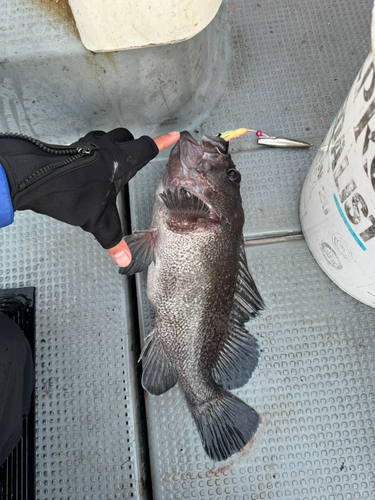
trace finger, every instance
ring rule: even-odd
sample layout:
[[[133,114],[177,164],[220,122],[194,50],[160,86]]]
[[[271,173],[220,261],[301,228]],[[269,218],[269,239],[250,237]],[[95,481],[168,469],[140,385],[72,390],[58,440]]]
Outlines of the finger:
[[[118,128],[112,130],[106,134],[105,140],[110,143],[114,142],[117,143],[121,143],[129,141],[134,139],[134,137],[132,133],[128,130],[124,128]]]
[[[122,239],[119,243],[110,249],[107,249],[107,251],[119,267],[126,267],[130,264],[131,260],[131,253],[124,239]]]
[[[94,130],[96,131],[91,131],[84,136],[80,138],[76,142],[71,145],[73,145],[80,141],[89,142],[94,142],[94,140],[101,136],[105,135],[105,132],[98,130]]]
[[[159,151],[158,147],[153,139],[147,136],[143,136],[137,139],[121,143],[117,142],[116,157],[118,163],[116,172],[114,178],[117,194],[130,179],[142,168],[158,155]]]
[[[153,139],[157,146],[159,150],[160,151],[176,143],[177,141],[180,137],[180,133],[178,131],[174,131],[167,134],[165,134],[158,136],[154,138]]]

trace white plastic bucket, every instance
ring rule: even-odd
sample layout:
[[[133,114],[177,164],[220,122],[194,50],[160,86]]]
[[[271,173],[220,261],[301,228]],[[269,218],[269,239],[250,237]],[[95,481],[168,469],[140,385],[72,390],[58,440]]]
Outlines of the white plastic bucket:
[[[156,0],[68,0],[83,44],[88,50],[96,52],[124,50],[159,45],[170,44],[189,39],[204,29],[212,20],[218,11],[222,0]]]
[[[343,290],[365,304],[375,308],[375,68],[373,55],[370,53],[358,74],[350,91],[315,158],[306,178],[301,194],[300,209],[300,216],[302,228],[307,244],[318,263],[328,276]]]

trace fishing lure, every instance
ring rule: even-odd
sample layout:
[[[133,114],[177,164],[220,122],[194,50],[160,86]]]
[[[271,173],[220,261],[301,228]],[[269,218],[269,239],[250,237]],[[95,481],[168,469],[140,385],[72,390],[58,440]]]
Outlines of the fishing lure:
[[[228,142],[236,138],[245,135],[248,131],[255,132],[257,139],[258,144],[267,146],[276,147],[284,147],[305,148],[313,146],[310,143],[303,141],[286,138],[278,137],[271,137],[259,130],[256,130],[244,128],[237,128],[239,129],[227,131],[223,133],[219,134],[219,136]]]

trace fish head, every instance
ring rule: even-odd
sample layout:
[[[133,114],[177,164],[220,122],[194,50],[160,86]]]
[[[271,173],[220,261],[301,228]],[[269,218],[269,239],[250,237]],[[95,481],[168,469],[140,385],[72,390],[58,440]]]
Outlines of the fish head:
[[[230,224],[237,220],[242,226],[244,217],[240,192],[241,175],[236,168],[228,151],[228,142],[217,136],[203,136],[199,144],[188,131],[184,131],[171,152],[168,164],[163,177],[163,189],[172,191],[183,188],[200,198],[210,209],[209,220],[223,225]]]

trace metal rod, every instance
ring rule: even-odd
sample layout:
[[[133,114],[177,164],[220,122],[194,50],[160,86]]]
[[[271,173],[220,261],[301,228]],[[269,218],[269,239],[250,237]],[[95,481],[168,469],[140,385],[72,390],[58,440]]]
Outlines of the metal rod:
[[[249,240],[245,240],[244,245],[245,247],[249,247],[263,245],[293,241],[299,240],[303,240],[304,238],[303,233],[299,233],[297,234],[285,235],[268,237],[266,236],[262,238]]]

